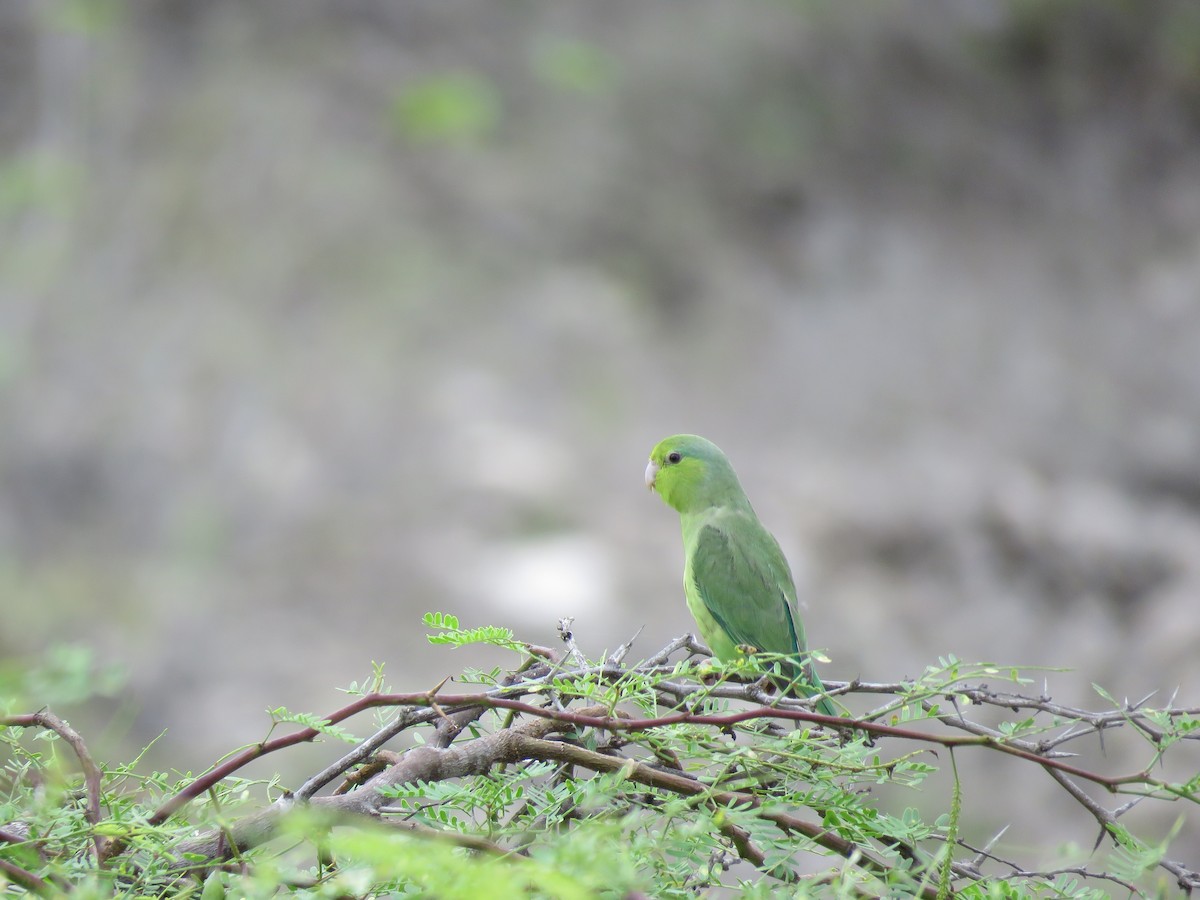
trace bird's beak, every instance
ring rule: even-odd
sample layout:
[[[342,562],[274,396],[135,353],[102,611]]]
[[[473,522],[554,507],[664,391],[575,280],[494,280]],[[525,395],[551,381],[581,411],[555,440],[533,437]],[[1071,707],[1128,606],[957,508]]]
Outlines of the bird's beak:
[[[655,485],[655,482],[659,467],[657,463],[652,460],[648,464],[645,473],[645,482],[648,489],[653,489]]]

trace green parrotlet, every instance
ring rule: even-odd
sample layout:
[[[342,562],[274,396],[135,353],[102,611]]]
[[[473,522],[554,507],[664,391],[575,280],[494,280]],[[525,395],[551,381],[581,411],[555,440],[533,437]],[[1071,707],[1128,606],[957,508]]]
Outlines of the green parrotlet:
[[[666,438],[653,448],[645,474],[646,484],[680,514],[685,555],[684,585],[687,604],[705,641],[720,660],[730,661],[751,650],[787,655],[782,673],[800,693],[810,696],[825,690],[808,657],[805,633],[798,613],[796,592],[790,568],[774,536],[760,523],[728,459],[716,445],[701,436],[683,434]],[[818,701],[817,711],[829,715],[838,714],[828,698]]]

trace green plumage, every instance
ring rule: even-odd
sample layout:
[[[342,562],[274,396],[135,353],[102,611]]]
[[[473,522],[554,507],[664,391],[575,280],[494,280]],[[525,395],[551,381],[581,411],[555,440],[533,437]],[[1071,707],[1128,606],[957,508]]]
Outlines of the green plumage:
[[[736,658],[744,647],[791,657],[790,670],[783,673],[806,696],[825,690],[809,659],[805,634],[798,614],[796,593],[790,568],[776,540],[758,520],[727,458],[713,443],[694,435],[677,435],[660,442],[651,453],[645,480],[666,502],[680,513],[685,554],[684,584],[687,603],[702,637],[718,658],[728,661]],[[817,705],[818,711],[830,715],[838,714],[829,699],[823,699]]]

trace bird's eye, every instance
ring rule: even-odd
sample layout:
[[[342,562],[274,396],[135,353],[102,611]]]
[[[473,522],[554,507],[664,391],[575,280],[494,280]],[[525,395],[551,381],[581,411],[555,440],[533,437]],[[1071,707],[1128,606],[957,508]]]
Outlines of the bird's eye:
[[[667,458],[667,462],[671,464],[679,463],[681,461],[682,457],[681,453],[677,451],[673,451],[668,454]]]

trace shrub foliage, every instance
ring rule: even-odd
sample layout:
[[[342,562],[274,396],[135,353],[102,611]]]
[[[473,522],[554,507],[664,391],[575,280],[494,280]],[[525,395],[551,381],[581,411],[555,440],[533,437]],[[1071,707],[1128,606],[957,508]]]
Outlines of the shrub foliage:
[[[224,758],[199,777],[140,771],[139,759],[117,767],[97,764],[80,734],[49,710],[19,712],[14,688],[0,720],[6,762],[0,776],[0,888],[11,894],[98,896],[371,896],[690,897],[716,887],[737,888],[744,896],[1099,897],[1115,893],[1164,893],[1200,887],[1200,874],[1172,851],[1200,799],[1200,710],[1118,702],[1097,687],[1103,710],[1071,709],[1029,692],[1030,678],[1016,669],[941,658],[918,678],[888,684],[830,683],[829,693],[847,714],[833,718],[771,688],[776,661],[756,655],[733,665],[714,665],[693,637],[683,636],[637,664],[629,661],[633,641],[599,661],[584,658],[565,620],[560,626],[563,648],[534,647],[500,627],[462,628],[454,616],[431,612],[429,641],[452,648],[486,643],[514,653],[511,669],[468,670],[427,690],[400,694],[387,689],[380,666],[366,684],[350,686],[348,704],[327,717],[274,709],[269,736]],[[963,754],[1004,754],[1030,779],[1050,778],[1084,813],[1087,831],[1062,835],[1058,850],[1032,850],[1019,834],[1039,813],[1001,835],[977,838],[978,825],[964,820],[963,797],[973,790],[956,771]],[[299,785],[247,781],[237,774],[250,761],[312,740],[328,743],[331,763]],[[1086,767],[1075,753],[1102,740],[1144,760],[1135,771],[1110,772]],[[1167,834],[1137,834],[1121,820],[1127,809],[1176,805]]]

